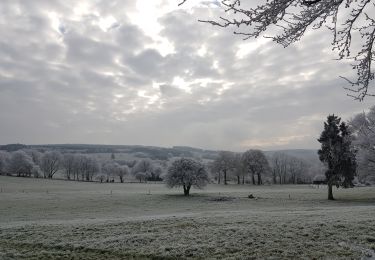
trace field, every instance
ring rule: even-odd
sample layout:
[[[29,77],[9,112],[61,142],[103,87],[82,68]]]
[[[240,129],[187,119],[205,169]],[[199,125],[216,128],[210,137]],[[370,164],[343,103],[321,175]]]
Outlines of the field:
[[[192,190],[192,196],[184,197],[181,190],[176,189],[170,190],[159,184],[86,183],[52,180],[31,179],[0,176],[0,259],[191,259],[291,259],[375,259],[375,187],[334,190],[336,201],[326,201],[326,187],[314,188],[307,185],[299,186],[266,186],[260,187],[236,185],[221,186],[217,185],[209,185],[205,190]],[[254,194],[255,199],[248,199],[248,194]]]

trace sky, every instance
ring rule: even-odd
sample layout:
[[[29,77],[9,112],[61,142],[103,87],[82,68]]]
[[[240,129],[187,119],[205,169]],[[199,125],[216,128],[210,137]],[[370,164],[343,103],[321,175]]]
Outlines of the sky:
[[[285,49],[263,37],[245,41],[239,36],[233,35],[232,30],[215,27],[197,20],[218,17],[222,12],[215,1],[190,0],[182,6],[178,6],[178,0],[32,0],[0,0],[0,144],[14,143],[37,144],[77,143],[94,144],[136,144],[168,147],[178,145],[183,145],[209,149],[242,151],[252,148],[270,150],[304,148],[314,149],[319,147],[318,138],[327,115],[334,113],[347,120],[354,115],[367,109],[374,103],[374,98],[368,98],[363,102],[354,101],[343,88],[348,85],[338,76],[354,74],[347,61],[337,61],[330,44],[332,37],[327,31],[308,31],[301,41]]]

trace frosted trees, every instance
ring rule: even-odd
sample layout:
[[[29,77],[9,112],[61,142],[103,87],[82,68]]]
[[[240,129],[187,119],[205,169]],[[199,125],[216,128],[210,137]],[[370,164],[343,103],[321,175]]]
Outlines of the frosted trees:
[[[350,134],[347,125],[343,122],[340,124],[341,119],[334,115],[329,115],[327,118],[327,122],[324,123],[324,129],[318,141],[321,143],[321,148],[318,152],[319,158],[328,168],[325,174],[326,176],[328,188],[328,199],[333,200],[332,185],[347,187],[351,186],[356,170],[355,154],[351,146]]]
[[[154,172],[154,167],[150,159],[144,159],[139,161],[138,161],[132,170],[132,173],[135,177],[137,179],[141,182],[143,181],[146,182],[149,177],[151,177],[153,170]]]
[[[44,174],[44,178],[53,178],[53,177],[58,170],[60,169],[62,160],[62,154],[56,151],[48,151],[50,152],[45,152],[41,159],[41,163],[40,167]]]
[[[269,163],[268,162],[263,152],[259,150],[247,150],[242,156],[242,161],[247,172],[247,173],[251,174],[252,182],[255,186],[256,182],[255,181],[255,176],[257,176],[257,184],[259,185],[263,184],[262,178],[262,174],[264,174],[270,171]]]
[[[233,152],[225,151],[221,151],[216,159],[214,160],[213,165],[213,170],[217,172],[218,172],[218,183],[220,183],[220,179],[221,173],[223,173],[224,183],[226,186],[227,184],[227,174],[232,170],[235,168],[235,156]]]
[[[181,158],[173,162],[169,168],[167,173],[165,179],[167,186],[171,188],[176,187],[183,187],[184,193],[185,196],[189,196],[191,187],[202,188],[207,185],[208,181],[209,181],[208,174],[203,164],[192,159],[185,158]]]
[[[367,181],[371,182],[375,182],[375,106],[372,106],[367,113],[362,113],[358,114],[349,122],[350,126],[350,129],[353,133],[354,139],[353,143],[358,150],[357,156],[358,166],[358,173],[360,181],[366,182]]]
[[[119,178],[121,183],[125,182],[124,181],[124,177],[129,174],[130,171],[128,166],[126,165],[119,165],[116,170],[117,175]]]
[[[10,158],[10,157],[9,153],[4,151],[0,151],[0,175],[1,175],[5,174],[6,170],[6,167]]]
[[[372,69],[372,63],[375,58],[374,46],[375,38],[375,22],[373,1],[369,0],[270,0],[256,1],[222,0],[221,5],[225,10],[225,15],[214,21],[203,21],[219,27],[230,27],[236,30],[235,34],[242,35],[246,39],[258,37],[266,32],[275,33],[275,36],[266,36],[276,42],[286,47],[295,42],[300,40],[309,28],[318,29],[325,27],[329,29],[333,35],[332,46],[333,51],[337,51],[339,59],[350,59],[352,62],[351,66],[356,72],[357,77],[354,81],[348,79],[350,95],[359,100],[363,100],[367,96],[375,94],[373,89],[370,94],[371,81],[374,80],[374,72]],[[188,0],[182,0],[182,4]]]
[[[120,166],[115,162],[113,161],[109,161],[111,162],[107,162],[102,165],[102,172],[105,176],[106,182],[110,182],[113,177],[114,177],[118,167]]]
[[[273,154],[271,161],[272,169],[272,173],[273,183],[275,184],[277,183],[277,179],[278,177],[279,184],[285,183],[286,182],[287,168],[288,158],[286,154],[285,153],[277,152]]]
[[[17,151],[12,153],[10,159],[7,164],[6,171],[11,174],[15,174],[18,176],[26,176],[30,177],[32,172],[33,165],[34,165],[30,156],[28,155],[23,151]]]
[[[62,162],[62,165],[65,171],[65,172],[66,177],[69,181],[73,175],[75,163],[75,156],[72,154],[64,154]]]
[[[96,158],[91,156],[83,156],[81,159],[81,170],[82,180],[91,181],[92,181],[94,176],[100,171],[100,167],[98,162]]]

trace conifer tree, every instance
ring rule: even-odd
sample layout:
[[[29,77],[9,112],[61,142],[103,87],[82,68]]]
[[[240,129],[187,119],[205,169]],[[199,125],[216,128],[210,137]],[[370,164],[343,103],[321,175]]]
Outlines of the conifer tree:
[[[334,115],[329,115],[327,118],[327,122],[324,123],[324,129],[318,141],[321,143],[321,148],[318,152],[319,158],[327,166],[326,177],[328,188],[328,200],[334,200],[332,189],[333,185],[339,187],[341,186],[346,188],[353,186],[352,181],[354,177],[356,170],[355,152],[352,147],[351,142],[351,136],[347,126],[343,121],[340,125],[341,120],[342,119]]]

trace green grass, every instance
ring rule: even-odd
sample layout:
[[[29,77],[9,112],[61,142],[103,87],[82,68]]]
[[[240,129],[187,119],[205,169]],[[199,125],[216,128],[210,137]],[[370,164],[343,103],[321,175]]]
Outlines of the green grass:
[[[49,180],[0,177],[0,259],[211,259],[223,258],[228,259],[359,259],[368,255],[375,249],[375,187],[334,190],[335,201],[326,200],[327,192],[325,188],[315,189],[306,185],[298,186],[266,186],[260,187],[236,185],[221,186],[212,184],[204,190],[193,190],[192,197],[184,197],[179,189],[170,190],[159,184],[113,184],[85,183]],[[250,192],[258,199],[247,199]]]

